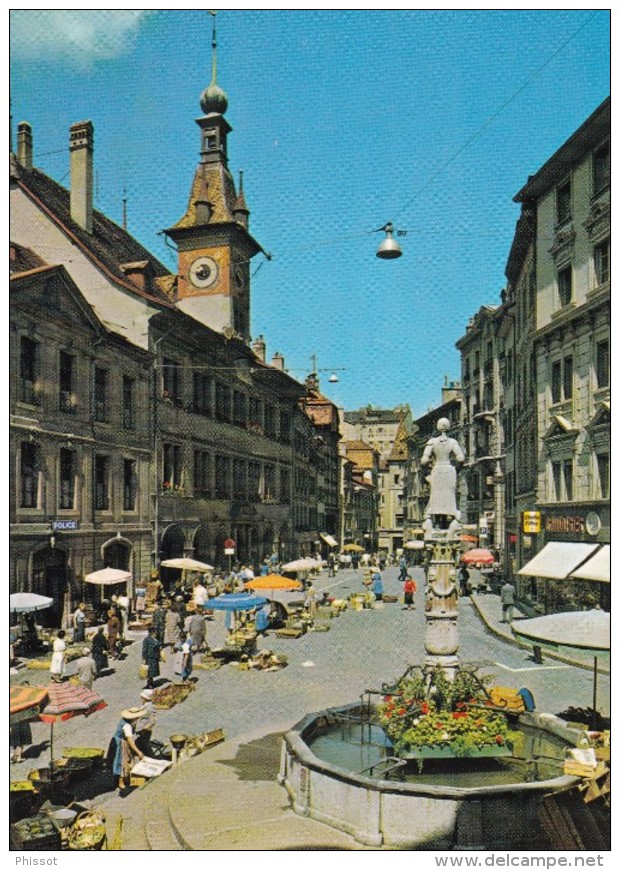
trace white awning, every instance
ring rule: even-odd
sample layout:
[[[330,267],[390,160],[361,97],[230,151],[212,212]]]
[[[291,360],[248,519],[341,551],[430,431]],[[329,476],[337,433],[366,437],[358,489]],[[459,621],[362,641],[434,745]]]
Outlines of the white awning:
[[[560,542],[549,542],[535,557],[518,571],[518,575],[533,576],[554,579],[565,579],[580,566],[599,546],[595,544]]]
[[[336,539],[332,536],[326,533],[320,533],[323,540],[331,547],[337,547],[338,543]]]
[[[610,545],[603,545],[593,556],[576,570],[571,573],[570,578],[576,578],[610,583],[610,562],[611,556],[610,549]]]

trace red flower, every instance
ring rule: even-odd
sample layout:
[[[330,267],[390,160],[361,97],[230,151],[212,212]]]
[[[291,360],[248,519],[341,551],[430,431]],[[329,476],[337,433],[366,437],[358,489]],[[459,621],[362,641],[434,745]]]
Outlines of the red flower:
[[[427,703],[423,702],[421,706],[421,710],[422,714],[426,715],[429,711],[429,707]]]
[[[467,718],[468,715],[467,712],[455,712],[453,713],[452,714],[452,718],[456,719]]]
[[[444,724],[440,722],[436,722],[434,726],[438,729],[442,729],[444,728]]]
[[[500,734],[496,735],[495,740],[498,745],[502,745],[504,742],[504,738]]]
[[[406,713],[406,709],[401,707],[401,708],[398,709],[397,712],[399,715],[403,715]]]

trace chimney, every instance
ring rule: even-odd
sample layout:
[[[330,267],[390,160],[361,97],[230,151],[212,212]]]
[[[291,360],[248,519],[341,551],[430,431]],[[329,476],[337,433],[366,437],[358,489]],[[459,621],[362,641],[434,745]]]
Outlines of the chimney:
[[[93,215],[93,168],[94,130],[91,121],[83,121],[72,125],[70,129],[70,202],[71,218],[88,233],[92,233]]]
[[[285,363],[283,355],[277,352],[273,356],[271,362],[272,367],[284,372],[284,363]]]
[[[252,349],[261,362],[265,363],[266,359],[266,344],[262,335],[259,335],[256,340],[252,344]]]
[[[32,155],[33,151],[32,142],[32,128],[28,122],[20,122],[18,125],[17,141],[18,147],[17,157],[19,162],[25,169],[32,169]]]

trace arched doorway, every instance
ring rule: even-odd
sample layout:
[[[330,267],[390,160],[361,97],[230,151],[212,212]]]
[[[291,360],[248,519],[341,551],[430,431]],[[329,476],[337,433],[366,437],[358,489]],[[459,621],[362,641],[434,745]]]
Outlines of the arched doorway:
[[[102,549],[103,555],[104,566],[126,571],[131,571],[131,557],[132,549],[130,544],[122,540],[115,539],[103,545]]]
[[[182,558],[185,554],[186,543],[184,533],[182,527],[178,524],[167,527],[162,537],[160,550],[161,554],[161,561],[174,558]],[[160,579],[166,590],[179,578],[179,572],[175,569],[160,568]]]
[[[59,547],[46,546],[33,554],[32,565],[32,592],[53,598],[54,602],[51,607],[37,613],[37,621],[47,627],[60,627],[62,624],[63,612],[70,612],[71,602],[67,599],[70,594],[68,576],[67,553]]]
[[[211,552],[211,547],[209,533],[207,527],[201,524],[196,530],[193,541],[194,551],[194,558],[207,564],[213,564],[213,555]]]

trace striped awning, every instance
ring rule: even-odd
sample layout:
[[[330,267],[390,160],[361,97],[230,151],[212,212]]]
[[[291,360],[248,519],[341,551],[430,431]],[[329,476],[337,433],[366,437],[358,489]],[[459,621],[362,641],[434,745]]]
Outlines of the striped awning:
[[[38,717],[48,698],[48,691],[46,687],[23,686],[12,686],[10,689],[10,724],[15,724],[21,721],[27,721]]]
[[[327,533],[319,533],[324,542],[328,544],[329,547],[337,547],[338,543],[336,539],[331,535]]]

